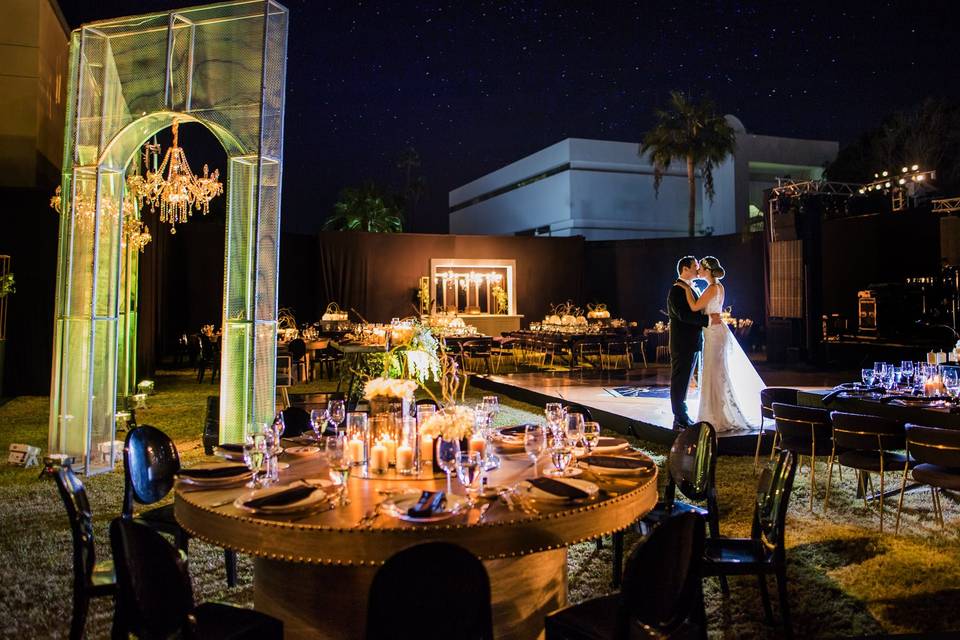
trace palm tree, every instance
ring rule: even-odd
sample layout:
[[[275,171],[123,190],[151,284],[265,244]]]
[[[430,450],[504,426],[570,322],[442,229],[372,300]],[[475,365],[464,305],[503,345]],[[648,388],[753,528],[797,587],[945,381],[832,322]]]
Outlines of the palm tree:
[[[357,188],[347,188],[341,191],[338,200],[334,205],[334,213],[325,222],[324,229],[365,231],[370,232],[401,232],[403,225],[402,213],[392,202],[390,197],[384,193],[375,184],[369,183]]]
[[[712,172],[713,168],[725,160],[735,150],[735,132],[725,118],[717,113],[712,101],[705,99],[698,103],[692,102],[681,92],[671,91],[669,108],[655,111],[657,123],[644,137],[639,149],[640,156],[649,153],[654,169],[654,185],[657,196],[664,173],[674,160],[686,160],[689,192],[688,229],[690,238],[695,235],[696,175],[698,169],[703,176],[706,193],[712,204],[715,195]]]

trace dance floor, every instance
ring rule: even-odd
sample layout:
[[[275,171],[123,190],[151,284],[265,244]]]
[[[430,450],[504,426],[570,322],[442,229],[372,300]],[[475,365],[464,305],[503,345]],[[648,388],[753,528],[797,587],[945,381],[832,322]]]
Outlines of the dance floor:
[[[595,419],[605,427],[624,433],[629,433],[643,439],[669,444],[675,435],[672,430],[673,419],[669,398],[669,369],[665,367],[651,367],[624,374],[600,377],[580,377],[576,374],[541,372],[479,375],[470,380],[474,386],[496,392],[518,400],[542,405],[547,402],[556,401],[587,407]],[[758,430],[739,430],[719,434],[719,449],[721,454],[754,455]],[[689,414],[695,420],[698,401],[696,389],[691,389],[688,399]],[[770,448],[771,423],[765,431],[765,448]],[[820,387],[797,387],[802,388],[824,388]]]

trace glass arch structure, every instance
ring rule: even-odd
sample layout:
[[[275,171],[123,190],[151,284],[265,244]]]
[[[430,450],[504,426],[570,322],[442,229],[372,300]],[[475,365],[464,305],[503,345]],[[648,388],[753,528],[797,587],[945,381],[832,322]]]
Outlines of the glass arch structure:
[[[126,170],[146,140],[176,120],[200,122],[213,132],[226,150],[226,229],[220,407],[220,441],[238,441],[253,424],[272,421],[275,404],[277,289],[288,10],[272,0],[241,0],[167,12],[128,17],[85,24],[71,34],[62,188],[63,210],[59,234],[55,325],[49,427],[49,449],[76,457],[76,465],[90,475],[113,467],[109,443],[114,442],[119,350],[125,342],[123,314],[130,285],[124,278],[121,213]],[[77,201],[96,202],[91,221],[89,207],[76,207]]]

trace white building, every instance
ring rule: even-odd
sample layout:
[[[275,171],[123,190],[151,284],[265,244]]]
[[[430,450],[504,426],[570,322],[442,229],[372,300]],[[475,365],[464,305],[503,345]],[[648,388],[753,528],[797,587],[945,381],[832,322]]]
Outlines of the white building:
[[[673,163],[664,177],[658,197],[654,190],[654,169],[647,158],[638,156],[638,143],[568,138],[449,192],[449,232],[455,234],[492,234],[581,235],[590,240],[686,236],[687,232],[688,193],[685,163]],[[796,139],[748,134],[737,118],[726,116],[737,132],[736,152],[714,171],[715,198],[712,204],[706,198],[701,179],[697,178],[697,233],[719,235],[745,231],[753,218],[762,217],[763,191],[776,184],[776,178],[815,179],[821,176],[824,166],[837,156],[838,142]]]

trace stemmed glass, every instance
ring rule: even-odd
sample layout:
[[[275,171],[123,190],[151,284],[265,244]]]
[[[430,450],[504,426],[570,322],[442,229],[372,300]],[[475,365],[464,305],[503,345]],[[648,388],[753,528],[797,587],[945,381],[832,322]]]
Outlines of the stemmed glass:
[[[456,468],[458,456],[460,452],[460,444],[458,440],[448,440],[444,438],[440,438],[437,445],[437,449],[436,453],[438,466],[446,473],[447,479],[447,494],[452,493],[451,474]]]
[[[887,366],[887,364],[883,362],[874,362],[874,371],[875,381],[879,384],[883,385],[883,380]]]
[[[583,433],[582,437],[587,455],[590,455],[599,442],[601,429],[599,423],[594,421],[586,421],[583,426]]]
[[[561,477],[567,475],[567,469],[573,457],[573,447],[561,439],[558,439],[550,449],[551,459],[556,471],[547,472],[548,475]]]
[[[266,438],[264,433],[253,433],[245,437],[243,449],[244,461],[253,474],[251,479],[245,486],[249,488],[260,489],[262,485],[259,478],[259,474],[263,467],[264,461],[267,455],[267,445]]]
[[[901,369],[902,381],[904,384],[909,386],[913,384],[914,366],[912,361],[901,361]]]
[[[468,501],[468,506],[472,508],[476,505],[476,499],[480,492],[484,467],[482,457],[480,453],[476,451],[465,451],[458,454],[456,458],[456,469],[458,478],[467,493]]]
[[[327,413],[328,412],[316,409],[312,409],[310,413],[310,424],[315,436],[316,441],[319,443],[322,438],[324,430],[324,426],[327,421]]]
[[[582,438],[585,424],[583,414],[572,412],[565,415],[565,420],[564,439],[566,444],[571,447],[576,447]]]
[[[545,407],[545,416],[548,426],[552,433],[556,433],[559,429],[564,413],[562,404],[558,403],[547,403]]]
[[[957,398],[960,387],[960,371],[954,367],[943,367],[941,376],[943,385],[949,395],[953,398]]]
[[[339,426],[346,416],[345,404],[344,400],[338,399],[333,399],[328,402],[327,409],[327,416],[329,421],[333,423],[335,431],[339,431]]]
[[[484,396],[482,399],[482,404],[485,411],[489,418],[490,427],[492,426],[500,410],[499,400],[498,396]]]
[[[874,369],[870,368],[865,368],[861,370],[861,379],[864,386],[869,387],[873,386],[874,382]]]
[[[345,435],[341,435],[331,436],[326,439],[326,453],[331,475],[336,480],[340,487],[339,498],[339,505],[343,506],[350,503],[347,496],[347,483],[349,478],[351,465],[347,449]]]
[[[546,435],[543,428],[539,425],[527,425],[525,429],[524,440],[524,447],[525,451],[532,461],[534,466],[534,476],[538,477],[538,461],[545,448],[546,442]]]

